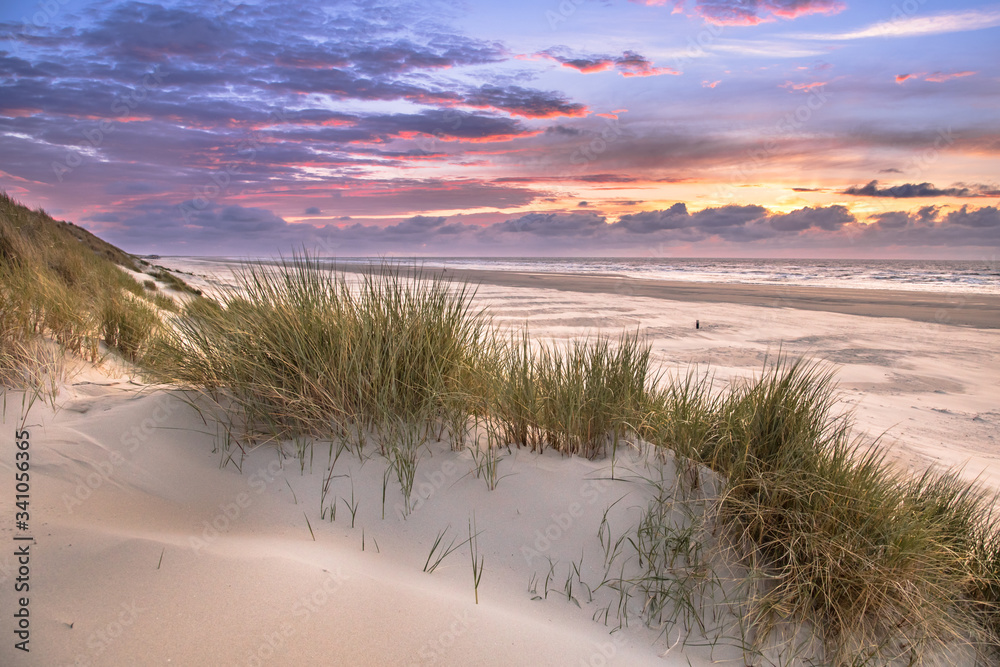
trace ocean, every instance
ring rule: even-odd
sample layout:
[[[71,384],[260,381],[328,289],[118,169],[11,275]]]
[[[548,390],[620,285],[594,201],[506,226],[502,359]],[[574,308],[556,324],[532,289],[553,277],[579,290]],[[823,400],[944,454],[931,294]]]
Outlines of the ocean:
[[[430,267],[462,268],[551,273],[578,273],[601,274],[643,279],[714,283],[774,284],[862,289],[888,289],[961,293],[1000,294],[1000,260],[796,260],[784,259],[568,258],[393,258],[393,261]],[[337,258],[341,262],[371,261],[370,258]]]

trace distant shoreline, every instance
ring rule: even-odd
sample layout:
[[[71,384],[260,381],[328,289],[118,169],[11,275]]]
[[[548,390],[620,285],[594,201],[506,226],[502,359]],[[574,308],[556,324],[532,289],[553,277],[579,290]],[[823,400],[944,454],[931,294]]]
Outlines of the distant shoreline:
[[[602,293],[690,302],[729,303],[754,306],[788,308],[873,317],[896,317],[916,321],[986,329],[1000,329],[1000,295],[991,295],[880,289],[869,289],[727,283],[703,283],[630,278],[610,275],[590,275],[547,272],[541,273],[477,269],[442,269],[423,267],[420,272],[426,275],[442,275],[474,283],[509,287],[547,289],[584,293]],[[337,269],[352,272],[368,271],[371,265],[338,263]]]
[[[812,286],[777,284],[720,283],[633,278],[606,273],[596,274],[518,271],[497,269],[418,267],[394,264],[404,270],[417,269],[424,276],[442,275],[467,282],[505,287],[545,289],[582,293],[645,297],[685,302],[726,303],[763,307],[785,308],[873,317],[895,317],[914,321],[982,329],[1000,329],[1000,295],[991,294],[893,289]],[[378,261],[369,262],[349,261],[330,262],[337,270],[358,273],[369,271]],[[277,260],[236,260],[220,258],[189,257],[184,260],[237,265],[247,261],[277,265]]]

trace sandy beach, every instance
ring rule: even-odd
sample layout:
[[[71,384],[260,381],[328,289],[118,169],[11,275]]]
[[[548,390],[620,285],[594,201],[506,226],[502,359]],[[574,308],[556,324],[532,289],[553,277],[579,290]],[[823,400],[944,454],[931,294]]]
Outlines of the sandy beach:
[[[704,665],[741,658],[740,653],[718,637],[715,648],[693,645],[634,623],[613,633],[619,622],[603,623],[608,591],[595,591],[604,573],[597,533],[606,508],[613,531],[627,526],[647,500],[648,489],[608,462],[515,450],[500,462],[500,480],[494,491],[476,475],[470,452],[452,452],[445,442],[431,443],[416,472],[417,505],[404,520],[399,489],[390,483],[383,501],[384,461],[343,456],[335,466],[331,494],[340,500],[335,520],[319,518],[326,453],[303,468],[292,455],[295,443],[261,445],[226,463],[220,431],[174,392],[148,385],[115,366],[82,368],[59,393],[56,410],[37,403],[27,412],[17,393],[7,393],[4,428],[30,431],[34,540],[31,544],[31,657],[15,655],[8,640],[0,648],[2,664],[342,665]],[[1000,356],[1000,298],[936,294],[637,282],[610,277],[465,272],[460,277],[480,283],[476,298],[500,326],[527,324],[533,337],[549,341],[636,329],[651,342],[656,360],[671,374],[694,368],[712,373],[717,386],[757,372],[770,354],[810,355],[835,366],[845,409],[853,409],[859,431],[878,436],[891,459],[916,472],[933,465],[964,466],[964,473],[1000,488]],[[422,571],[437,534],[464,541],[472,513],[479,531],[478,548],[485,564],[476,604],[468,545],[451,554],[433,574]],[[193,273],[190,283],[209,290],[228,280],[224,263],[163,259],[164,265]],[[0,579],[7,588],[17,574],[14,555],[0,556]],[[4,475],[11,473],[13,438],[2,442]],[[13,521],[5,519],[1,534],[10,542]]]
[[[722,303],[771,308],[787,308],[873,317],[886,317],[990,329],[1000,328],[1000,296],[987,294],[970,294],[872,289],[805,287],[791,285],[729,284],[671,281],[604,275],[502,271],[461,268],[424,269],[426,273],[445,275],[471,283],[520,288],[533,288],[596,295],[633,296],[696,303]],[[337,264],[344,270],[365,270],[363,265]]]

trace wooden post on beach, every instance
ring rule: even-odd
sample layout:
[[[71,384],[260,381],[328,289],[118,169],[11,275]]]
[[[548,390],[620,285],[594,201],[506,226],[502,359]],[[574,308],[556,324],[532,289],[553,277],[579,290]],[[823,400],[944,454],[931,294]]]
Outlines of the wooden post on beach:
[[[700,329],[700,321],[698,320],[696,320],[696,329]]]

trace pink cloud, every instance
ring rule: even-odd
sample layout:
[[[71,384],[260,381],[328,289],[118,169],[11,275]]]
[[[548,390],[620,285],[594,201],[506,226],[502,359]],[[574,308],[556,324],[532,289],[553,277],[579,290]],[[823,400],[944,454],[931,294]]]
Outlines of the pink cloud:
[[[972,76],[978,72],[973,71],[963,71],[951,73],[935,72],[927,76],[924,80],[930,82],[943,82],[951,79]]]
[[[702,82],[702,86],[707,88],[711,88],[714,89],[720,82],[721,84],[721,80],[718,80],[710,82],[706,80]]]
[[[754,25],[775,20],[775,18],[790,20],[813,14],[836,14],[846,9],[846,4],[839,0],[696,0],[691,11],[711,23],[719,25]],[[634,0],[650,6],[672,5],[672,13],[682,12],[689,3],[684,0]]]
[[[922,81],[939,83],[947,81],[952,79],[965,77],[975,75],[977,71],[943,72],[938,71],[931,73],[910,73],[896,76],[895,80],[898,85],[910,79],[922,78]]]
[[[804,83],[794,83],[790,81],[787,81],[779,87],[799,91],[808,91],[825,85],[829,82],[823,81],[819,81]]]
[[[549,59],[585,74],[601,72],[614,68],[624,77],[647,76],[655,76],[664,74],[679,75],[680,71],[667,67],[657,67],[649,60],[637,52],[631,51],[625,51],[618,57],[602,55],[584,55],[578,56],[570,55],[566,49],[559,47],[535,54],[536,57]]]
[[[620,58],[616,58],[615,65],[621,75],[625,77],[644,76],[655,76],[663,74],[679,75],[681,73],[674,69],[666,67],[655,67],[652,62],[636,52],[630,51],[625,51]]]

